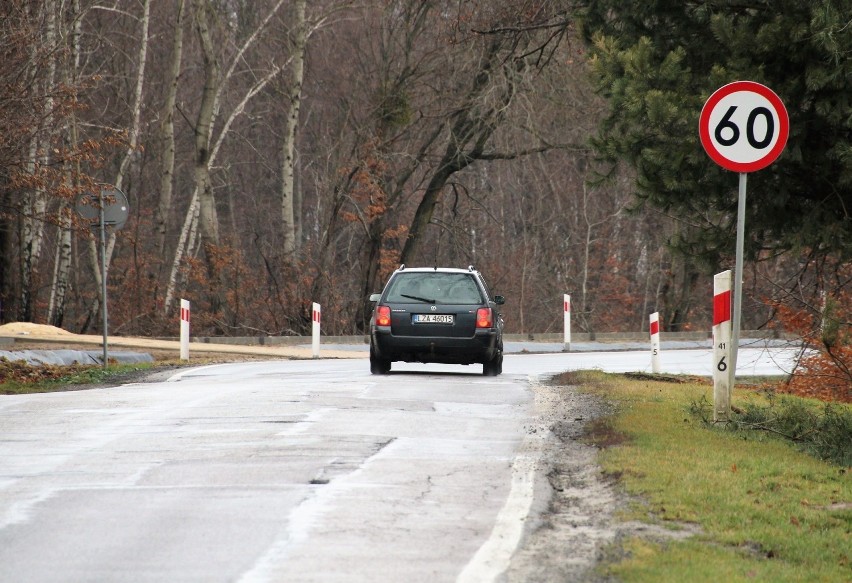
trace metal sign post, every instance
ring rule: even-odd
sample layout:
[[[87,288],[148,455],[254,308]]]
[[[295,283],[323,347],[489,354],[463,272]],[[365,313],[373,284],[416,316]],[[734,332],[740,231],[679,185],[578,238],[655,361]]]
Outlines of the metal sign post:
[[[730,363],[727,369],[728,377],[728,403],[735,379],[741,321],[747,174],[764,168],[771,164],[783,151],[789,134],[789,117],[781,99],[769,87],[750,81],[737,81],[722,87],[713,93],[704,104],[699,121],[699,134],[702,145],[709,156],[723,168],[739,173],[735,273],[733,284],[733,318],[730,345]]]
[[[105,213],[104,208],[103,189],[99,193],[99,226],[101,258],[102,294],[102,323],[103,345],[103,368],[107,368],[108,364],[108,317],[107,294],[107,281],[106,260]]]
[[[742,291],[743,283],[744,241],[746,198],[747,172],[739,173],[738,207],[736,237],[735,272],[733,284],[733,305],[731,343],[731,361],[729,371],[729,388],[733,387],[735,383],[735,375],[737,363],[741,322]]]
[[[118,189],[105,185],[97,194],[90,193],[79,196],[76,202],[76,210],[83,219],[87,220],[92,228],[97,227],[99,232],[102,285],[102,318],[103,340],[103,368],[108,367],[108,312],[107,289],[106,252],[106,226],[110,226],[115,230],[121,229],[127,220],[129,212],[129,206],[126,196]]]

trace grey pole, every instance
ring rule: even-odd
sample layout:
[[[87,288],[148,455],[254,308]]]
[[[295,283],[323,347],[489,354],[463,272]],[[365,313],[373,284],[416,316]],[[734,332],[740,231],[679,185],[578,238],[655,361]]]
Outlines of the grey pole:
[[[106,261],[105,254],[106,250],[105,239],[105,220],[103,190],[99,190],[99,196],[100,210],[99,212],[100,226],[101,268],[102,280],[102,313],[103,335],[103,368],[106,369],[108,364],[108,320],[106,270]]]
[[[744,234],[746,202],[747,173],[739,173],[739,190],[738,201],[735,275],[733,283],[734,292],[732,322],[732,356],[730,369],[729,392],[733,390],[735,381],[741,321],[741,311],[743,276]]]

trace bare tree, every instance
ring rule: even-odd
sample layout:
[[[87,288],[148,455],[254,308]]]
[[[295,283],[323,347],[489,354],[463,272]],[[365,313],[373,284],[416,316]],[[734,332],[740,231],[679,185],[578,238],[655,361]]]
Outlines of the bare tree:
[[[243,64],[247,51],[258,42],[266,31],[272,18],[285,1],[278,0],[265,15],[261,22],[248,36],[232,58],[226,72],[223,76],[219,62],[220,56],[213,38],[212,22],[218,16],[209,0],[193,0],[195,28],[199,41],[203,66],[203,85],[194,130],[194,197],[198,197],[198,230],[205,259],[208,277],[214,287],[209,294],[212,312],[218,312],[222,305],[220,273],[217,254],[221,244],[218,219],[211,175],[211,168],[217,153],[235,120],[244,113],[247,103],[259,94],[282,70],[290,56],[278,62],[274,62],[246,89],[226,120],[214,141],[214,128],[218,114],[221,110],[223,94],[233,79],[238,66]],[[182,256],[177,252],[174,259],[163,309],[168,312],[173,301],[178,269]],[[185,248],[179,244],[178,250],[181,254]]]
[[[221,74],[210,21],[214,17],[212,5],[206,0],[193,0],[195,30],[198,36],[201,52],[203,68],[203,87],[194,129],[195,143],[194,170],[196,191],[198,192],[200,233],[205,253],[209,273],[214,276],[217,271],[213,255],[220,242],[218,220],[209,166],[211,137],[217,99],[220,90]]]

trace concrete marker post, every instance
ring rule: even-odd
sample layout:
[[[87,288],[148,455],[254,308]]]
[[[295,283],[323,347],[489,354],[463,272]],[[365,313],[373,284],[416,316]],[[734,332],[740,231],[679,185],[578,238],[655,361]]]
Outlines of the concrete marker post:
[[[571,348],[571,325],[570,318],[571,314],[570,307],[570,294],[564,294],[563,301],[564,334],[564,351],[570,352]]]
[[[190,319],[190,301],[181,298],[180,303],[180,360],[189,360]]]
[[[657,374],[661,372],[660,341],[659,312],[651,313],[649,318],[650,322],[649,328],[650,332],[651,350],[651,366],[653,374]]]
[[[312,354],[314,359],[319,358],[320,352],[320,335],[321,313],[321,306],[317,303],[312,303]]]
[[[713,361],[714,405],[713,416],[714,422],[727,422],[730,417],[731,378],[730,370],[733,364],[734,348],[732,341],[731,300],[731,271],[727,270],[714,276],[713,321]]]

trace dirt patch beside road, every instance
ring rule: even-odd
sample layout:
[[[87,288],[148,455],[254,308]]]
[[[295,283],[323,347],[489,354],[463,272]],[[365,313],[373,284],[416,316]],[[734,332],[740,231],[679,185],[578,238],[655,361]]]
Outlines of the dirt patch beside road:
[[[549,499],[532,531],[527,533],[505,576],[508,582],[594,581],[593,569],[604,547],[616,538],[613,513],[622,503],[615,488],[602,474],[596,463],[597,448],[581,441],[590,422],[602,419],[610,413],[606,404],[595,396],[582,393],[574,387],[557,385],[545,382],[533,382],[538,416],[537,423],[527,431],[548,432],[541,463],[540,476],[547,481]]]

